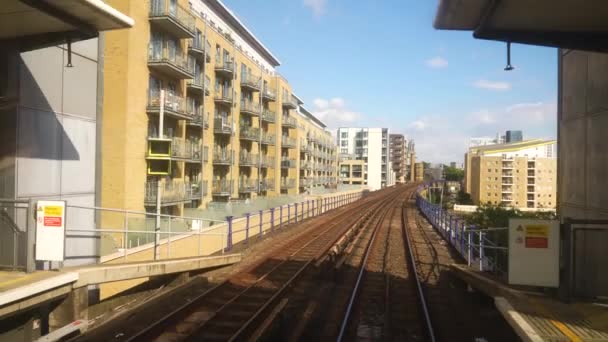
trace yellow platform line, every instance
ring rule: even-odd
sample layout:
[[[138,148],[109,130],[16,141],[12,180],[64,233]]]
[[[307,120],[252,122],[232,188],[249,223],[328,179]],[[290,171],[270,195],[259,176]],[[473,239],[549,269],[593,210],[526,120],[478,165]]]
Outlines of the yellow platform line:
[[[556,320],[552,314],[548,312],[544,305],[537,300],[531,298],[531,301],[538,312],[547,317],[550,323],[551,323],[566,336],[573,342],[582,342],[582,339],[566,325],[563,322]]]

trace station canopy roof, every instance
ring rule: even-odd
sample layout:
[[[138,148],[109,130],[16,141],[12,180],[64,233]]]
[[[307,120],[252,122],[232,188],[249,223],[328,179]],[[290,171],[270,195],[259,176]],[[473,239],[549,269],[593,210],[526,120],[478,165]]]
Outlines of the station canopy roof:
[[[0,40],[14,40],[27,45],[37,44],[42,45],[56,43],[67,38],[75,40],[91,38],[97,36],[98,32],[132,27],[134,23],[132,19],[100,0],[0,0]]]
[[[471,30],[476,38],[545,46],[596,51],[608,51],[608,1],[602,0],[440,0],[434,24],[434,28],[446,30]]]

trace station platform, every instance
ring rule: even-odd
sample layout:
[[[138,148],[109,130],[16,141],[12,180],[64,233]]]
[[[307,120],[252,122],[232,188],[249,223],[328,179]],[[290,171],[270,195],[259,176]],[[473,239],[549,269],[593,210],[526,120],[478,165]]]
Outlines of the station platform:
[[[579,302],[567,304],[549,296],[525,287],[510,286],[486,273],[482,272],[461,264],[452,264],[450,268],[454,275],[463,280],[472,287],[493,298],[497,308],[523,341],[608,341],[608,305],[593,303]]]
[[[215,268],[230,265],[241,261],[242,257],[240,253],[222,255],[139,262],[116,264],[103,264],[66,268],[56,271],[38,271],[31,273],[0,271],[0,319],[28,310],[49,302],[65,297],[77,289],[82,289],[88,286],[133,279],[153,277]]]

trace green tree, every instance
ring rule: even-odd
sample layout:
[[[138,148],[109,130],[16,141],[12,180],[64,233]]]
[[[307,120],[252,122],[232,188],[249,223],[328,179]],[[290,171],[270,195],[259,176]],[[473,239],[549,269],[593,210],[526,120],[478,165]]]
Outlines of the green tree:
[[[456,203],[458,204],[465,205],[473,205],[474,203],[471,197],[471,195],[462,190],[460,190],[457,195],[456,199]]]
[[[445,166],[444,169],[444,176],[445,180],[450,181],[456,181],[461,182],[464,178],[464,170],[453,167]]]

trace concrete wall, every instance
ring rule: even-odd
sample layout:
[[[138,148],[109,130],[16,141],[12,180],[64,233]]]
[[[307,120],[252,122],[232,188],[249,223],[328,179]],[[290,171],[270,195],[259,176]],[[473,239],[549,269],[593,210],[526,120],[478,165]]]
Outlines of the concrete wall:
[[[4,119],[0,134],[2,142],[0,162],[0,197],[20,199],[62,199],[73,205],[95,206],[96,195],[96,156],[98,48],[98,38],[72,44],[72,68],[67,68],[67,46],[62,45],[20,53],[9,46],[2,46],[2,63],[9,68],[7,75],[0,75],[8,80],[8,95],[15,98],[14,106],[8,106],[2,110]],[[73,265],[95,262],[98,248],[97,240],[84,231],[76,236],[67,236],[66,265]],[[94,227],[94,217],[90,215],[67,216],[68,222],[85,223],[90,227]]]
[[[608,127],[608,54],[592,53],[570,50],[559,50],[559,79],[558,138],[560,145],[558,152],[558,195],[560,216],[581,219],[608,219],[608,193],[607,189],[608,159],[608,145],[605,134]],[[577,287],[583,294],[608,296],[608,273],[601,271],[608,268],[608,258],[605,250],[608,245],[608,232],[604,232],[577,236],[575,260]]]

